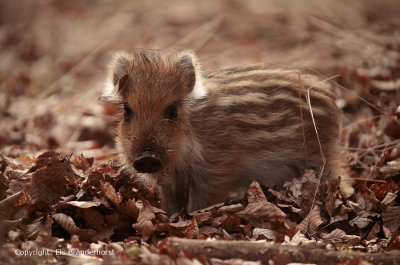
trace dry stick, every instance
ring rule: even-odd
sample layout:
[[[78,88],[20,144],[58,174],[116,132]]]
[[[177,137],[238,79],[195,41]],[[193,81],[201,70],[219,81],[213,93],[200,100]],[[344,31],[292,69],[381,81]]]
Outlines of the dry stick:
[[[260,261],[264,264],[271,264],[280,265],[287,264],[291,262],[308,263],[331,265],[341,264],[345,262],[354,261],[366,261],[370,264],[391,265],[400,264],[400,251],[392,251],[384,254],[380,253],[364,253],[348,251],[344,252],[311,246],[293,246],[283,245],[259,241],[254,242],[248,241],[205,240],[199,240],[176,238],[168,238],[167,245],[179,252],[189,252],[195,256],[207,259],[208,261],[212,258],[218,258],[223,260],[237,258],[245,260]]]
[[[333,76],[321,81],[314,85],[308,88],[307,89],[306,99],[310,110],[310,113],[313,125],[316,135],[320,150],[320,152],[323,163],[320,170],[317,186],[314,193],[313,200],[310,211],[311,212],[314,207],[316,197],[320,184],[321,180],[325,167],[327,161],[326,160],[320,140],[317,127],[315,121],[311,104],[310,95],[310,90],[315,87],[329,80],[337,77],[337,75]],[[309,227],[310,217],[307,222],[307,231]],[[301,76],[300,79],[301,81]],[[302,86],[302,81],[301,84]]]

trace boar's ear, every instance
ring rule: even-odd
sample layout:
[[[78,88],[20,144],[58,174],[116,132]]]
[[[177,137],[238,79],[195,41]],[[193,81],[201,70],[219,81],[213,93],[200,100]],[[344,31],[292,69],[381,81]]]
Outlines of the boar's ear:
[[[132,55],[125,52],[117,52],[114,56],[109,65],[108,75],[108,79],[106,83],[106,86],[103,91],[102,98],[106,100],[118,100],[119,95],[122,91],[123,94],[123,89],[127,83],[132,66]]]
[[[118,92],[122,89],[127,80],[129,76],[129,74],[132,70],[132,57],[133,56],[128,53],[124,52],[118,52],[114,57],[113,61],[111,62],[112,80],[113,85],[116,86],[118,85]]]
[[[183,76],[186,81],[187,86],[187,90],[185,92],[189,94],[188,97],[195,98],[193,99],[201,98],[207,95],[207,89],[203,86],[201,77],[200,66],[194,53],[190,51],[182,51],[178,56],[178,68],[180,69]]]
[[[190,51],[184,51],[179,54],[178,55],[178,68],[183,76],[185,81],[186,81],[187,88],[188,90],[184,92],[190,93],[193,89],[197,80],[196,74],[198,69],[197,60],[194,54]]]

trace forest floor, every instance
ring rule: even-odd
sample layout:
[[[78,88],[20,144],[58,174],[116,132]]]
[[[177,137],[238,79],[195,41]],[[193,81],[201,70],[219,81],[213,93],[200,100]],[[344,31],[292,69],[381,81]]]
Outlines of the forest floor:
[[[156,0],[144,1],[13,0],[0,3],[0,264],[245,264],[286,264],[293,262],[320,264],[400,264],[400,19],[400,2],[391,0],[343,1],[266,1],[256,0],[211,1]],[[190,214],[178,213],[170,217],[161,209],[157,188],[140,185],[121,168],[114,146],[114,139],[118,107],[99,100],[108,62],[115,51],[136,49],[194,50],[204,70],[209,70],[238,65],[248,65],[261,62],[271,67],[298,68],[317,75],[334,85],[343,119],[342,143],[348,151],[344,158],[346,169],[354,181],[355,193],[346,200],[338,190],[339,180],[318,182],[318,172],[306,171],[302,178],[285,183],[283,187],[264,187],[255,182],[249,188],[242,200],[230,201]],[[241,240],[235,247],[229,243]]]

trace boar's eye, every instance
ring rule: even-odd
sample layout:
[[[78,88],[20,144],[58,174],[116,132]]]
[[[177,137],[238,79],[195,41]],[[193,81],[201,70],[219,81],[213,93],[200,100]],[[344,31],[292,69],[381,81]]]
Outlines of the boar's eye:
[[[178,117],[178,112],[179,102],[175,102],[171,104],[166,108],[166,109],[164,113],[164,117],[167,119],[172,120],[176,120]]]
[[[125,103],[123,104],[124,114],[124,120],[127,121],[132,117],[133,113],[132,109],[129,107],[127,103]]]

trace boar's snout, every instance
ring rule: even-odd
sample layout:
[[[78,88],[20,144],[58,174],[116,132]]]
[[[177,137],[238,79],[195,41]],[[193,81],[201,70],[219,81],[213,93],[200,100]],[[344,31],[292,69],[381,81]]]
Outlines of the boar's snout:
[[[143,151],[138,158],[136,158],[133,164],[135,169],[140,173],[153,173],[158,171],[161,167],[161,162],[160,158],[155,155],[154,152],[149,149],[144,149]]]

